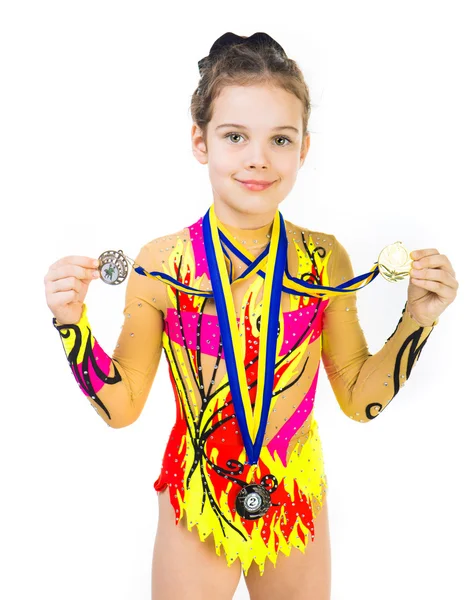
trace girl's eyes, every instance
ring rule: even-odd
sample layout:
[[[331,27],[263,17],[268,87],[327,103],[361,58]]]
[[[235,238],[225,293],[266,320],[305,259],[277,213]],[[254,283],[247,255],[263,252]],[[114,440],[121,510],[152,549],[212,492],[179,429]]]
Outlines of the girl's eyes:
[[[282,139],[287,141],[288,143],[289,144],[282,143],[284,144],[280,144],[280,147],[291,144],[292,142],[288,137],[284,136],[275,136],[274,140],[275,139]],[[224,138],[230,138],[233,136],[238,136],[243,137],[241,134],[233,132],[232,132],[225,135]],[[237,142],[234,142],[235,145],[237,145]]]

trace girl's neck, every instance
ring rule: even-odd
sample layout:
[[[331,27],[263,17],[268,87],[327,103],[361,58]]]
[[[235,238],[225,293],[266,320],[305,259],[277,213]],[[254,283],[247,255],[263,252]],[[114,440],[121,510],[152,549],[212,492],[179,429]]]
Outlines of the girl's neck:
[[[271,211],[266,213],[258,214],[249,214],[240,212],[232,209],[224,204],[214,202],[214,210],[217,218],[229,231],[242,237],[247,240],[253,240],[260,236],[265,237],[265,235],[270,233],[277,209]]]
[[[252,252],[256,250],[262,251],[268,244],[270,240],[272,227],[272,223],[268,223],[262,227],[254,229],[248,229],[238,228],[223,222],[217,216],[217,222],[222,224],[232,237],[239,243]]]
[[[224,230],[228,233],[228,236],[237,241],[245,249],[255,256],[257,256],[266,248],[269,243],[275,214],[271,218],[263,215],[261,219],[256,219],[257,215],[242,215],[242,219],[231,218],[226,212],[222,211],[223,218],[220,217],[215,207],[215,215],[219,226],[222,225]]]

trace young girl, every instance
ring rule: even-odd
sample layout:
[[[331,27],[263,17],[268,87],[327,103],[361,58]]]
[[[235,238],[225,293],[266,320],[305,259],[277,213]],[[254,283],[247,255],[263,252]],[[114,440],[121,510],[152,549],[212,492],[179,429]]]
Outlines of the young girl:
[[[440,314],[455,298],[458,286],[450,260],[435,249],[415,250],[407,301],[394,330],[379,352],[371,356],[358,319],[350,257],[334,235],[311,230],[283,220],[278,208],[291,190],[308,153],[310,138],[307,129],[310,107],[308,88],[296,63],[287,57],[280,44],[261,32],[247,38],[228,33],[213,43],[209,56],[199,61],[201,80],[192,98],[192,149],[199,163],[208,165],[214,203],[201,219],[177,232],[148,242],[141,248],[127,284],[123,326],[112,358],[100,347],[88,320],[84,301],[91,278],[99,276],[95,261],[87,257],[65,256],[50,267],[45,279],[46,295],[72,371],[80,387],[105,423],[114,428],[127,427],[139,417],[150,392],[163,348],[167,360],[177,408],[176,422],[170,433],[159,476],[154,485],[159,501],[159,518],[153,558],[153,598],[233,598],[243,568],[251,599],[329,600],[331,581],[329,530],[326,497],[327,482],[314,408],[320,358],[343,413],[360,424],[378,417],[405,384]],[[350,291],[339,292],[341,283]]]

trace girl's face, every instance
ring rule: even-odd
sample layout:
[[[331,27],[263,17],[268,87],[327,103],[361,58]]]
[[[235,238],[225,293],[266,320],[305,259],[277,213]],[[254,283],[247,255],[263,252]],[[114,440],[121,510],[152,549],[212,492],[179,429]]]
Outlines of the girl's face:
[[[192,130],[192,146],[194,154],[201,164],[208,164],[209,174],[217,216],[223,221],[242,226],[247,215],[252,227],[261,226],[272,219],[279,205],[291,190],[309,149],[309,133],[305,137],[302,149],[302,102],[294,95],[280,88],[264,85],[260,86],[237,86],[225,87],[215,101],[212,119],[208,124],[205,144],[200,128],[193,123]],[[275,182],[263,191],[252,191],[239,181],[260,180]]]

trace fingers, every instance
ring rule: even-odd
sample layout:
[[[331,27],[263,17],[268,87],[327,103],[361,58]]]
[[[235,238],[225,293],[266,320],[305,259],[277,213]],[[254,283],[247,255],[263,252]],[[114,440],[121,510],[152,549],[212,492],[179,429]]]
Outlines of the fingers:
[[[60,259],[50,267],[48,272],[44,278],[46,296],[50,307],[59,306],[64,303],[77,301],[85,297],[88,286],[91,280],[99,277],[99,270],[94,265],[95,259],[89,257],[79,256],[69,256]]]
[[[87,287],[88,283],[81,280],[75,277],[65,277],[57,280],[49,281],[46,285],[47,289],[52,293],[62,292],[67,291],[73,290],[79,295]]]
[[[410,271],[411,283],[434,292],[443,298],[449,299],[455,297],[459,284],[452,274],[442,269],[434,269],[427,268],[423,269],[413,269]]]
[[[412,284],[425,289],[436,294],[439,297],[446,300],[453,301],[456,295],[456,291],[451,287],[438,282],[433,281],[425,279],[411,279]]]
[[[61,307],[59,306],[64,306],[70,303],[79,301],[79,294],[73,288],[72,290],[60,291],[54,293],[53,296],[54,302],[51,302],[50,308]]]
[[[447,256],[439,253],[436,249],[430,249],[411,252],[411,257],[415,256],[419,259],[413,260],[412,265],[412,269],[437,268],[441,268],[445,270],[455,278],[456,274]]]
[[[84,256],[68,256],[60,259],[52,266],[59,266],[70,263],[89,268],[97,267],[99,260]]]
[[[99,277],[99,261],[90,257],[80,256],[68,256],[60,259],[50,267],[44,278],[46,299],[48,305],[59,323],[74,323],[78,322],[86,294],[91,280]]]
[[[52,265],[44,279],[45,283],[49,281],[55,281],[69,277],[74,277],[78,279],[87,281],[99,277],[99,272],[94,265],[96,259],[80,256],[70,256],[62,258]]]
[[[433,255],[435,254],[439,254],[438,250],[434,248],[430,248],[432,249],[423,249],[415,250],[410,252],[410,257],[414,260],[418,260],[427,256]]]
[[[442,269],[422,268],[424,269],[411,269],[410,274],[411,277],[414,278],[440,282],[452,287],[456,288],[458,286],[458,282],[452,274]]]
[[[68,264],[64,264],[66,265],[56,267],[56,268],[50,270],[48,280],[51,281],[56,281],[65,278],[69,277],[73,277],[87,282],[92,279],[99,277],[99,273],[97,269],[89,269],[78,265]]]

